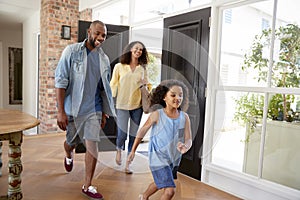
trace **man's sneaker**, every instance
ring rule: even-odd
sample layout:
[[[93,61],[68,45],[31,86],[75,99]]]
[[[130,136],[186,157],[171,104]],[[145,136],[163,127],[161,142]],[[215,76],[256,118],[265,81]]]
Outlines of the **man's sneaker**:
[[[103,200],[103,196],[99,193],[97,192],[97,188],[93,186],[89,186],[87,190],[85,192],[84,186],[83,184],[82,191],[83,195],[84,195],[90,199],[91,200]]]
[[[74,159],[70,158],[65,157],[64,162],[65,169],[67,172],[71,172],[73,167],[73,160]]]

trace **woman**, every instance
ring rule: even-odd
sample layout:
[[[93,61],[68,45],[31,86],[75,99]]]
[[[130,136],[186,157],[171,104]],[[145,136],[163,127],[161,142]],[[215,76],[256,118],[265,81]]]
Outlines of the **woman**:
[[[122,150],[125,150],[125,142],[129,133],[128,152],[130,152],[138,130],[143,112],[141,104],[141,94],[140,87],[149,87],[147,76],[146,66],[148,62],[148,54],[145,45],[139,41],[135,41],[130,43],[124,48],[123,53],[120,59],[120,63],[116,64],[113,70],[112,78],[110,84],[112,91],[113,97],[116,97],[117,121],[118,128],[116,150],[117,148],[116,157],[116,163],[120,166],[122,162],[121,158]],[[129,168],[129,164],[130,163],[126,162],[125,173],[130,174],[133,172]],[[129,132],[128,129],[128,120],[129,122]]]

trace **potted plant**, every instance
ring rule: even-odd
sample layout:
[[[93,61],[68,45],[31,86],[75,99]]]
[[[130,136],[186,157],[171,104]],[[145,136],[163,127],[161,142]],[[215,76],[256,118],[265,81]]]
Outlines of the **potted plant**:
[[[286,166],[285,159],[279,159],[285,156],[294,155],[297,151],[297,139],[300,129],[298,123],[283,123],[279,121],[291,122],[299,119],[300,105],[300,99],[296,99],[295,95],[291,94],[280,94],[282,93],[271,94],[270,92],[269,96],[266,127],[267,132],[265,136],[264,161],[265,162],[264,169],[266,179],[270,179],[274,178],[274,174],[280,174],[284,172],[279,166]],[[294,24],[289,24],[279,28],[275,32],[275,39],[278,49],[275,53],[277,54],[272,61],[272,71],[271,86],[276,87],[287,88],[291,87],[300,88],[300,27]],[[261,120],[263,116],[263,111],[265,100],[264,94],[254,93],[249,93],[235,99],[236,107],[234,119],[246,126],[244,158],[243,171],[256,176],[258,172],[258,165],[261,142]],[[242,69],[246,71],[256,71],[258,82],[267,82],[270,61],[267,54],[265,57],[265,52],[269,52],[271,40],[271,29],[262,31],[262,34],[256,36],[249,52],[245,54]],[[286,185],[294,185],[295,177],[289,180],[281,179],[282,175],[275,177],[278,183]],[[292,107],[293,102],[297,102],[296,108],[293,111]],[[275,163],[269,158],[277,157],[279,158]]]
[[[275,41],[279,42],[279,52],[277,58],[273,60],[271,86],[278,87],[300,87],[300,30],[299,25],[291,24],[278,28],[275,32]],[[244,55],[244,62],[242,66],[242,70],[252,69],[256,71],[258,76],[257,77],[258,82],[266,82],[269,69],[269,60],[267,56],[265,56],[266,49],[270,49],[271,37],[271,29],[263,30],[261,35],[256,35],[249,52]],[[268,118],[275,120],[293,121],[294,112],[291,108],[291,103],[293,103],[295,99],[294,95],[287,94],[276,94],[271,96],[268,107]],[[263,103],[263,99],[257,97],[251,96],[244,96],[236,100],[237,106],[237,111],[235,117],[236,120],[243,120],[246,124],[251,118],[255,118],[258,114],[262,118],[262,108],[261,103]],[[259,107],[255,106],[255,109],[248,104],[260,105]],[[246,113],[255,115],[245,117]],[[240,113],[243,109],[245,113]]]

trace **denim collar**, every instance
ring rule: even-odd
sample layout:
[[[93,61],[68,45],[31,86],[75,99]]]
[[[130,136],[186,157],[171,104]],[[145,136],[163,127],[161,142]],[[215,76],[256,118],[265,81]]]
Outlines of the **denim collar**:
[[[81,41],[80,48],[82,50],[84,50],[86,48],[85,44],[87,41],[87,39],[85,39],[82,43]],[[101,47],[100,45],[100,47],[96,47],[96,49],[98,52],[99,53],[103,55],[104,53],[104,52]]]

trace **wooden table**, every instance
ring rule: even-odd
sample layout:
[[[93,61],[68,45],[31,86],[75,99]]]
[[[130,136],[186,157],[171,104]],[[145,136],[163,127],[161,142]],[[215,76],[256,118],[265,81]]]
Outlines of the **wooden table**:
[[[1,199],[17,200],[22,199],[21,182],[22,163],[21,160],[21,147],[23,136],[23,131],[34,127],[39,125],[39,120],[36,118],[30,115],[20,111],[14,110],[0,109],[0,143],[4,140],[9,140],[8,158],[9,156],[8,166],[9,170],[8,179],[8,192],[7,196],[1,197],[0,198]],[[0,152],[2,151],[0,144]]]

